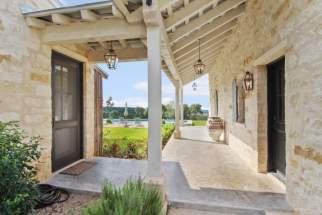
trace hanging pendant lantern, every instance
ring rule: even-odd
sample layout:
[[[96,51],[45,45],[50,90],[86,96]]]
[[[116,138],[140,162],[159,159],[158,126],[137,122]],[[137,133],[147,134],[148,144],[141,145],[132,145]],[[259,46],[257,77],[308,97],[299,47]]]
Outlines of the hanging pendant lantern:
[[[111,40],[111,45],[109,51],[104,55],[105,61],[107,65],[110,70],[116,70],[118,62],[118,58],[116,53],[114,49],[113,50],[112,42]]]
[[[194,79],[192,86],[194,92],[195,91],[197,90],[197,85],[195,76],[196,78],[196,76],[195,74]]]
[[[193,91],[196,91],[197,89],[197,83],[194,81],[192,85]]]
[[[200,39],[198,40],[199,44],[199,58],[195,64],[194,63],[194,68],[195,74],[199,76],[199,75],[203,74],[204,70],[205,70],[205,66],[206,66],[201,59],[200,48]]]

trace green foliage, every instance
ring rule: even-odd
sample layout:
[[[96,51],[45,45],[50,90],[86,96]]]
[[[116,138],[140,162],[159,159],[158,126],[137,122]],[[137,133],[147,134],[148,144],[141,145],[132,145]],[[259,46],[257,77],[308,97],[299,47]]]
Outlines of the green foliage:
[[[0,214],[9,215],[23,215],[28,214],[35,205],[35,201],[38,195],[35,185],[38,182],[35,180],[36,170],[32,164],[38,160],[40,156],[39,145],[40,137],[35,137],[27,138],[16,122],[4,123],[0,122],[0,197]]]
[[[165,146],[173,133],[175,129],[175,125],[171,124],[166,124],[162,126],[162,143],[163,147]]]
[[[161,192],[157,188],[153,187],[146,187],[140,178],[138,181],[129,181],[121,188],[117,188],[108,183],[104,186],[102,196],[100,200],[91,203],[88,207],[83,210],[82,215],[161,215],[163,206],[163,200]]]
[[[146,158],[147,150],[147,140],[145,139],[134,139],[130,137],[116,138],[105,138],[105,135],[104,137],[103,152],[103,156],[120,158],[135,159],[144,159]]]
[[[113,107],[107,106],[109,107],[104,107],[103,112],[103,118],[107,118],[118,119],[125,116],[124,115],[125,107]],[[127,108],[128,114],[127,119],[132,119],[136,118],[145,119],[147,118],[147,109],[140,107],[132,108],[134,107],[129,107]]]
[[[106,124],[112,124],[112,120],[110,119],[106,119]]]
[[[174,119],[175,117],[175,112],[174,105],[172,104],[168,104],[166,105],[162,105],[162,118],[165,119]]]
[[[103,156],[120,158],[137,159],[147,159],[148,128],[104,128],[103,141]],[[162,145],[165,146],[174,131],[175,126],[171,124],[166,124],[162,126]]]
[[[205,120],[195,120],[192,122],[192,126],[206,126],[207,125],[207,121]]]

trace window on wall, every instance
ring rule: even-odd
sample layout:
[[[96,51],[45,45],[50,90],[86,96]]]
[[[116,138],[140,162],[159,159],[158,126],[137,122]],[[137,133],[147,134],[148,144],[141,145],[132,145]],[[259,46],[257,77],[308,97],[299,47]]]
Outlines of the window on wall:
[[[244,91],[242,86],[242,82],[238,83],[236,79],[234,79],[232,83],[232,107],[233,121],[235,122],[244,123],[245,119],[245,110]]]
[[[218,118],[219,112],[219,103],[218,92],[219,91],[215,90],[215,109],[216,107],[215,112],[215,113]]]

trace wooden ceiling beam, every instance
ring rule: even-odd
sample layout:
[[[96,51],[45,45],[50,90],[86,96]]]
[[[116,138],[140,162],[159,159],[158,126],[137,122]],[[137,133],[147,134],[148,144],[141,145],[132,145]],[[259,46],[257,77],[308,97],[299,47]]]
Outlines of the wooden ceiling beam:
[[[206,58],[207,58],[207,56],[212,54],[212,53],[217,51],[223,47],[224,42],[223,42],[219,44],[214,44],[210,46],[205,49],[201,50],[201,58],[202,60]],[[176,60],[176,62],[178,66],[179,67],[186,64],[190,62],[195,62],[198,58],[199,53],[198,52],[194,52],[194,53],[184,58]]]
[[[52,19],[52,22],[55,24],[64,25],[68,25],[71,21],[72,19],[65,15],[61,14],[53,14],[51,15]]]
[[[193,1],[192,3],[185,5],[185,7],[176,12],[169,16],[170,17],[164,20],[165,28],[168,30],[172,28],[178,24],[188,19],[194,14],[201,12],[206,8],[218,1],[219,0],[196,0],[198,1]]]
[[[169,34],[169,38],[171,43],[177,42],[179,40],[195,31],[205,25],[211,22],[217,18],[218,18],[227,12],[233,9],[239,5],[245,2],[247,0],[226,0],[226,1],[222,3],[216,7],[198,18],[179,28],[174,32]]]
[[[81,16],[82,20],[88,21],[91,22],[98,20],[99,16],[97,14],[90,10],[83,9],[79,12],[81,12]]]
[[[146,60],[147,58],[147,49],[145,48],[127,48],[123,49],[116,49],[115,51],[119,59],[119,61],[124,62],[133,61],[137,61]],[[90,52],[87,57],[88,57],[88,61],[95,63],[100,63],[105,62],[104,55],[106,52],[105,50],[101,50],[101,51]]]
[[[201,38],[200,40],[200,44],[201,50],[202,50],[212,45],[213,44],[220,44],[226,40],[228,36],[230,36],[232,32],[231,30],[224,33],[217,37],[213,37]],[[191,44],[185,48],[174,54],[175,59],[177,60],[195,52],[198,51],[199,46],[197,40],[196,42]]]
[[[199,39],[206,36],[211,33],[219,35],[226,31],[231,29],[236,26],[236,18],[240,16],[243,10],[243,9],[238,8],[240,9],[235,9],[231,11],[230,11],[225,15],[217,19],[210,24],[204,26],[198,31],[182,39],[173,45],[172,48],[173,52],[177,52],[182,49]]]
[[[74,23],[69,25],[61,26],[49,26],[43,29],[41,36],[44,43],[58,43],[62,44],[73,43],[85,43],[98,40],[105,41],[128,39],[146,38],[146,28],[144,24],[128,24],[125,20],[117,19],[107,19],[103,20],[99,20],[95,22],[79,23]]]

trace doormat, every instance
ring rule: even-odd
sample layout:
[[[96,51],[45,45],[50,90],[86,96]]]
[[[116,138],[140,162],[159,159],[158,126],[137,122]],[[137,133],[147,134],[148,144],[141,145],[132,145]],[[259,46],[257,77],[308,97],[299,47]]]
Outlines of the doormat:
[[[62,174],[77,176],[81,174],[86,171],[92,167],[97,163],[94,162],[86,161],[82,161],[66,169],[59,173]]]

